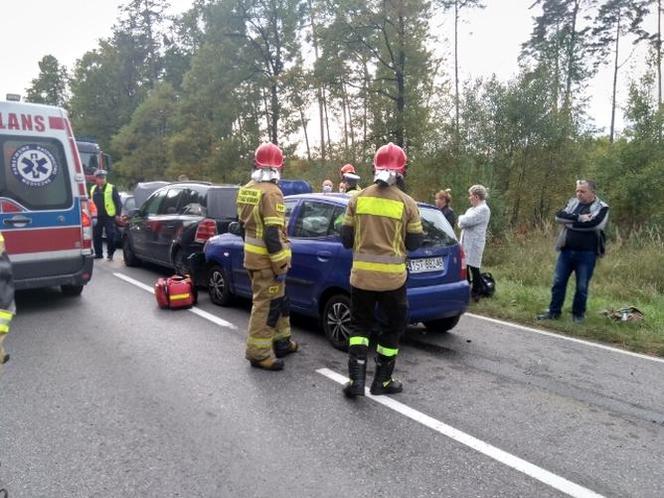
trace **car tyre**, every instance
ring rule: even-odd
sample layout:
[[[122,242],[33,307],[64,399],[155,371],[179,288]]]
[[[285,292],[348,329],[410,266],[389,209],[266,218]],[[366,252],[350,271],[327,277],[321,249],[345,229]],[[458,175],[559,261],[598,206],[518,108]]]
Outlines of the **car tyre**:
[[[80,296],[83,290],[84,286],[85,285],[61,285],[61,291],[65,296],[72,297]]]
[[[125,237],[124,243],[122,249],[123,253],[123,257],[125,265],[129,267],[135,267],[140,266],[141,262],[139,258],[135,254],[132,247],[131,248],[131,243],[129,239]]]
[[[228,306],[232,303],[233,297],[232,293],[230,292],[229,281],[226,271],[218,265],[214,265],[209,269],[208,274],[207,282],[210,299],[214,304],[221,306]]]
[[[425,327],[432,332],[445,333],[453,329],[458,323],[462,315],[457,315],[455,316],[433,320],[424,323]]]
[[[326,301],[321,318],[321,325],[326,336],[334,348],[344,351],[348,350],[348,342],[351,332],[350,326],[351,320],[351,302],[350,297],[344,294],[337,294],[332,296]]]

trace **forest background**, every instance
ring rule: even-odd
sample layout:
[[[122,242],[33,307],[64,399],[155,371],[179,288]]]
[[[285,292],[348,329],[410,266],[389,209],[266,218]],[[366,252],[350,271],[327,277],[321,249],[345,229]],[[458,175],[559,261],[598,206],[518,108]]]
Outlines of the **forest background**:
[[[492,212],[490,243],[485,262],[498,279],[498,294],[476,306],[480,311],[527,322],[547,304],[554,259],[552,215],[573,193],[575,179],[594,178],[611,209],[609,254],[599,266],[591,293],[593,315],[582,328],[565,321],[553,325],[564,331],[620,343],[639,350],[664,354],[664,275],[662,251],[664,247],[664,157],[661,64],[661,0],[532,0],[533,22],[531,36],[523,41],[517,76],[506,82],[495,78],[459,79],[458,28],[466,13],[496,0],[196,0],[187,12],[168,17],[168,0],[128,0],[121,9],[112,34],[84,53],[70,71],[48,54],[39,63],[40,70],[27,92],[27,100],[64,106],[69,110],[77,136],[93,136],[114,158],[113,182],[129,188],[141,180],[172,179],[183,173],[192,178],[239,184],[247,180],[254,149],[261,140],[277,143],[287,152],[287,177],[308,179],[317,188],[325,178],[337,179],[338,168],[347,161],[355,164],[364,180],[370,178],[370,162],[376,147],[389,141],[402,145],[409,155],[408,191],[419,200],[432,201],[435,190],[451,187],[457,212],[466,210],[466,189],[477,182],[489,187]],[[596,128],[587,114],[589,82],[603,64],[609,66],[614,79],[608,133]],[[433,48],[437,36],[432,19],[441,14],[454,17],[452,72]],[[613,324],[596,312],[629,304],[641,308],[647,319],[639,324]],[[642,47],[644,75],[623,74],[625,64],[635,53],[635,47]],[[627,85],[628,97],[624,107],[617,104],[618,85]],[[619,134],[615,123],[619,117],[626,124]]]

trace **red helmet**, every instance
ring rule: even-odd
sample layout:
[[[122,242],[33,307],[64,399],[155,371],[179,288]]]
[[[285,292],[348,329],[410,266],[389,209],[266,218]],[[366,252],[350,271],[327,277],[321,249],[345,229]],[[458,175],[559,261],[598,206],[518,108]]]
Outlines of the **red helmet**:
[[[340,173],[343,178],[343,175],[349,173],[356,174],[356,171],[353,165],[349,163],[341,167],[340,172]]]
[[[255,150],[255,168],[274,168],[279,169],[283,168],[283,152],[278,146],[272,143],[263,143]]]
[[[374,169],[384,169],[397,171],[399,173],[404,174],[406,167],[407,157],[402,148],[390,142],[386,145],[381,146],[377,151],[374,157],[373,163]]]

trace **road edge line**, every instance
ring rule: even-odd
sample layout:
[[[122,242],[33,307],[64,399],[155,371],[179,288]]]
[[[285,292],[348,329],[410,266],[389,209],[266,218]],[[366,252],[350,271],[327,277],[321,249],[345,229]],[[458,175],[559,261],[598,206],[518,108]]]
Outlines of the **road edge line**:
[[[548,331],[499,319],[484,316],[473,313],[464,313],[464,316],[486,321],[497,324],[511,327],[517,329],[571,342],[593,347],[638,358],[653,361],[659,363],[664,363],[664,358],[638,353],[599,343],[588,340],[572,337],[558,333]]]
[[[603,496],[591,490],[566,479],[470,435],[431,417],[387,396],[374,396],[370,394],[369,389],[365,388],[366,396],[370,399],[397,412],[406,417],[490,458],[570,496],[577,498],[603,498]],[[346,383],[348,378],[328,368],[320,368],[316,372],[340,384]]]

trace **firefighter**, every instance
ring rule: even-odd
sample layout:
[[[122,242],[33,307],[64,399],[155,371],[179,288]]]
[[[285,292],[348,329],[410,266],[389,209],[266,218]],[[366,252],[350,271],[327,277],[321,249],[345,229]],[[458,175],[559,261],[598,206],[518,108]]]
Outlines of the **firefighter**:
[[[96,184],[90,189],[90,197],[96,206],[98,213],[98,222],[93,228],[93,239],[95,255],[95,259],[99,259],[103,258],[103,248],[102,239],[104,230],[106,231],[107,243],[107,259],[112,262],[115,249],[116,229],[116,223],[121,223],[122,219],[120,215],[122,206],[120,197],[116,187],[106,181],[107,171],[99,169],[95,171],[95,180]]]
[[[342,240],[344,247],[353,249],[353,261],[350,280],[351,288],[351,336],[349,340],[349,358],[348,363],[350,380],[342,389],[348,397],[364,396],[366,365],[370,334],[374,324],[375,307],[386,320],[377,344],[376,369],[370,392],[375,395],[399,393],[403,390],[402,384],[392,377],[399,346],[399,340],[407,325],[408,305],[406,291],[406,250],[416,250],[423,242],[423,230],[418,208],[414,200],[401,190],[406,169],[407,156],[399,146],[389,143],[378,149],[374,157],[374,183],[349,200],[342,228]]]
[[[9,355],[5,353],[2,344],[10,329],[10,324],[15,313],[14,294],[14,286],[11,265],[5,247],[4,238],[0,232],[0,374],[2,369],[2,365],[9,360]]]
[[[340,168],[340,173],[341,181],[339,189],[340,192],[344,192],[353,195],[362,190],[358,185],[360,178],[352,164],[348,163]]]
[[[298,350],[299,346],[291,337],[288,299],[285,295],[285,278],[290,266],[291,256],[285,229],[285,208],[283,195],[277,184],[283,168],[283,153],[279,147],[271,143],[259,145],[255,152],[254,167],[250,182],[239,190],[237,200],[238,216],[244,230],[244,265],[250,276],[252,288],[252,307],[245,355],[252,366],[268,370],[280,370],[284,368],[283,357]]]

